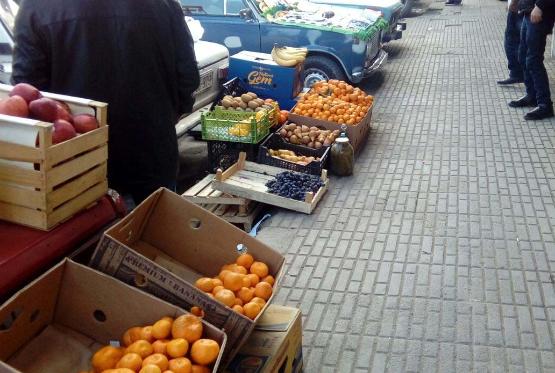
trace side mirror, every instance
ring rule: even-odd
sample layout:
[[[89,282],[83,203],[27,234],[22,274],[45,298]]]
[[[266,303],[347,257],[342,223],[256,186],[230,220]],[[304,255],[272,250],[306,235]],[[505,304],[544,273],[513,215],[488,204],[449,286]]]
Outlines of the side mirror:
[[[244,19],[249,20],[253,19],[254,17],[253,11],[249,8],[247,8],[240,10],[239,13],[240,18]]]

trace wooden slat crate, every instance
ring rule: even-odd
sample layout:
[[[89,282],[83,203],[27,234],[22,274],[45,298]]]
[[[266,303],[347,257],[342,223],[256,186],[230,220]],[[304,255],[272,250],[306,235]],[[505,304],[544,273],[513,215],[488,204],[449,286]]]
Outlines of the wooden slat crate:
[[[107,167],[108,149],[107,104],[85,99],[42,92],[43,96],[67,103],[74,114],[88,113],[95,115],[100,125],[97,129],[56,145],[52,145],[52,124],[33,120],[4,115],[0,115],[0,219],[44,230],[49,230],[95,202],[107,192]],[[0,84],[0,98],[6,98],[12,87]],[[38,146],[29,145],[21,145],[21,139],[26,138],[28,144],[30,139],[38,138]]]

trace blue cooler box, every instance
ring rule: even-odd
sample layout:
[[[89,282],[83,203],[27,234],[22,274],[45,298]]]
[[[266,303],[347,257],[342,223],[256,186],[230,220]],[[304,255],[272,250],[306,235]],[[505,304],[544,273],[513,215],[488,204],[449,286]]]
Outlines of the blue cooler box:
[[[284,67],[279,65],[273,61],[270,54],[260,53],[248,51],[242,51],[230,57],[229,72],[229,77],[237,77],[244,82],[249,91],[253,92],[264,98],[272,98],[279,102],[281,100],[288,103],[292,102],[301,91],[303,87],[302,75],[303,71],[303,64],[298,64],[294,67]]]

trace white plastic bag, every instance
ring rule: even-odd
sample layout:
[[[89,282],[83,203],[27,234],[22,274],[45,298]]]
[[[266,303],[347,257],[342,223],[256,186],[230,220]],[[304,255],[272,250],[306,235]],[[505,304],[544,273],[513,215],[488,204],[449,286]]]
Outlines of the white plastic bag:
[[[199,41],[202,37],[204,33],[204,29],[201,25],[199,21],[192,18],[193,17],[185,16],[185,20],[189,29],[191,34],[194,41],[195,42]]]

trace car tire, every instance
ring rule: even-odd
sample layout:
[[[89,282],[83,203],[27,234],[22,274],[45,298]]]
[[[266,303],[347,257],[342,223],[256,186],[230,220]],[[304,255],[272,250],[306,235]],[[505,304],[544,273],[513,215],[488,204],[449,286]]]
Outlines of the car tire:
[[[303,79],[305,88],[309,88],[316,82],[322,80],[336,79],[346,81],[346,76],[341,66],[329,57],[318,55],[312,55],[307,57],[304,63],[304,75]]]
[[[409,17],[411,15],[413,6],[414,6],[414,0],[406,0],[404,1],[403,2],[403,9],[401,10],[400,17],[403,18]]]

